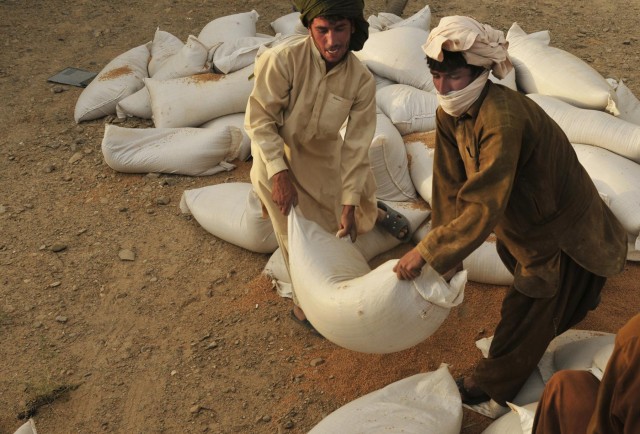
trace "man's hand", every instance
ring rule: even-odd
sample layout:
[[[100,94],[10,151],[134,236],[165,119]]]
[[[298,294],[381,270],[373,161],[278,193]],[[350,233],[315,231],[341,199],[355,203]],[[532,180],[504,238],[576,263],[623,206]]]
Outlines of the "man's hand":
[[[274,174],[271,180],[272,180],[272,199],[279,208],[283,215],[287,216],[292,208],[297,205],[298,201],[297,191],[290,178],[288,169]]]
[[[400,259],[392,270],[396,273],[399,280],[412,280],[420,275],[423,267],[426,263],[416,248],[413,248]]]
[[[340,227],[336,235],[340,238],[344,237],[347,235],[349,235],[352,242],[355,242],[357,237],[357,228],[355,220],[355,206],[351,205],[343,205],[343,208],[341,216]]]

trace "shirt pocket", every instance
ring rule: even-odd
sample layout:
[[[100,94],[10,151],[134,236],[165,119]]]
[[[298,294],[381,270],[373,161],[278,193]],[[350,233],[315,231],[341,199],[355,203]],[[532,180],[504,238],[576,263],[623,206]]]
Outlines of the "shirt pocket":
[[[328,93],[326,101],[320,112],[318,122],[318,127],[316,133],[316,137],[319,139],[334,139],[338,136],[340,129],[347,118],[351,109],[353,102],[352,100],[341,97],[331,93]]]

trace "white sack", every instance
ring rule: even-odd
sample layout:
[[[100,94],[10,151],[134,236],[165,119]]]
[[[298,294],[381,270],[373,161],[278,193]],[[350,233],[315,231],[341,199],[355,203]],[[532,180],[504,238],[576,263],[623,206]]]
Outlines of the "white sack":
[[[378,91],[383,88],[390,85],[394,84],[398,84],[397,83],[387,78],[379,76],[375,74],[371,74],[373,75],[376,82],[376,91]]]
[[[399,240],[376,224],[372,230],[364,234],[358,235],[354,245],[367,261],[371,261],[375,257],[401,244]],[[279,294],[284,297],[291,297],[290,286],[291,278],[283,260],[281,250],[277,249],[269,259],[263,271],[264,274],[271,278],[278,289]],[[399,202],[385,201],[385,204],[405,216],[409,222],[411,234],[426,221],[430,214],[430,210],[413,202]]]
[[[513,282],[513,276],[506,267],[500,258],[496,250],[495,240],[491,237],[485,241],[465,259],[463,261],[463,265],[464,269],[468,270],[468,279],[475,282],[496,285],[511,285]]]
[[[254,64],[227,75],[210,74],[210,73],[168,80],[145,79],[145,83],[150,93],[154,124],[157,128],[195,127],[216,118],[229,114],[244,112],[254,83],[252,77]]]
[[[468,280],[481,283],[496,285],[509,285],[513,283],[513,277],[504,264],[497,253],[494,240],[492,235],[468,256],[463,261],[463,267],[468,273]],[[414,242],[418,243],[426,236],[431,229],[431,222],[429,221],[422,226],[414,235]]]
[[[526,34],[517,23],[513,23],[507,34],[506,38],[509,43],[508,52],[515,69],[518,88],[525,93],[537,93],[556,97],[578,107],[599,110],[606,110],[613,114],[617,114],[617,109],[615,103],[616,95],[607,81],[593,68],[577,57],[563,50],[549,46],[549,39],[548,32],[539,33],[532,35]],[[544,40],[539,35],[547,34]]]
[[[404,19],[392,13],[386,12],[381,12],[376,16],[373,15],[368,18],[368,21],[375,30],[382,31],[398,27],[415,27],[429,32],[431,23],[431,12],[429,6],[427,5],[417,12],[408,18]]]
[[[226,16],[215,19],[208,23],[201,31],[197,38],[208,47],[212,47],[218,43],[231,42],[241,38],[256,36],[256,25],[259,15],[254,9],[250,12],[240,13]]]
[[[186,77],[207,72],[210,68],[208,62],[209,51],[206,46],[199,41],[195,36],[190,35],[187,42],[174,54],[163,61],[162,65],[158,68],[153,76],[154,80],[166,80],[175,78]],[[144,87],[135,93],[125,98],[119,102],[116,108],[117,118],[125,118],[129,116],[133,116],[144,119],[151,119],[152,115],[151,100],[148,88]]]
[[[142,119],[151,119],[152,115],[151,102],[149,92],[146,86],[118,102],[116,106],[116,113],[118,118],[123,119],[129,117],[136,117]]]
[[[260,200],[254,191],[250,183],[224,183],[191,190],[185,190],[181,199],[180,208],[183,213],[190,213],[206,231],[228,242],[256,253],[272,253],[277,247],[277,240],[269,217],[262,217],[262,206]]]
[[[215,72],[227,74],[241,69],[255,62],[256,55],[260,47],[264,46],[272,42],[276,39],[272,36],[266,37],[259,37],[247,37],[224,43],[214,51],[212,61]]]
[[[297,299],[307,318],[322,335],[332,342],[347,349],[368,353],[389,353],[403,350],[420,343],[436,331],[448,315],[450,308],[462,302],[467,272],[457,273],[448,283],[427,265],[419,277],[411,281],[399,280],[392,270],[397,261],[391,259],[374,270],[370,269],[365,258],[349,240],[337,238],[301,215],[296,207],[289,215],[288,228],[291,276]]]
[[[383,388],[361,397],[341,407],[326,417],[308,433],[311,434],[333,434],[338,433],[361,434],[403,433],[412,434],[458,434],[461,428],[462,412],[460,397],[453,379],[446,366],[442,365],[437,371],[418,374],[395,382]]]
[[[620,119],[601,111],[582,109],[575,107],[556,98],[538,94],[529,94],[527,96],[541,106],[550,117],[560,126],[567,136],[570,142],[591,145],[603,148],[634,161],[640,164],[640,126]]]
[[[513,404],[508,403],[511,410],[510,412],[500,417],[488,426],[481,434],[530,434],[532,430],[533,419],[534,419],[538,403],[534,402],[521,407]]]
[[[162,31],[158,28],[155,33],[150,50],[151,56],[148,66],[148,73],[150,77],[153,77],[157,71],[161,68],[165,61],[175,54],[178,53],[184,44],[179,38],[166,31]]]
[[[280,17],[270,23],[271,28],[273,29],[276,34],[288,35],[297,34],[308,34],[308,30],[305,28],[300,19],[300,12],[292,12],[288,14]]]
[[[242,138],[242,132],[234,127],[219,128],[215,130],[194,128],[167,128],[163,129],[151,128],[124,128],[107,124],[102,143],[102,150],[106,163],[114,170],[126,173],[166,173],[196,176],[205,176],[236,168],[227,162],[234,160],[237,156]]]
[[[569,369],[588,370],[593,364],[594,358],[600,349],[615,341],[615,334],[596,331],[570,329],[553,339],[538,364],[538,368],[545,384],[546,384],[554,373],[562,369]]]
[[[430,72],[421,46],[426,42],[429,32],[415,27],[399,27],[380,32],[372,33],[364,44],[363,49],[354,53],[373,73],[392,80],[397,83],[410,85],[416,88],[431,92],[434,88]]]
[[[628,234],[628,243],[627,260],[634,261],[640,261],[640,237],[633,234]]]
[[[489,79],[493,82],[507,87],[515,91],[518,91],[516,77],[516,72],[515,68],[510,71],[507,74],[503,79],[499,79],[494,76],[492,72],[490,72]]]
[[[75,105],[74,116],[76,123],[95,119],[109,115],[116,114],[116,106],[119,101],[136,92],[144,86],[143,79],[148,76],[147,67],[150,58],[149,43],[134,48],[118,56],[109,62],[81,93]]]
[[[620,113],[618,117],[629,122],[640,125],[640,101],[624,83],[621,79],[618,83],[612,79],[606,79],[615,90],[617,98],[617,106]]]
[[[247,161],[251,154],[251,141],[244,128],[244,123],[245,113],[236,113],[219,117],[203,124],[200,128],[211,128],[216,129],[222,126],[232,126],[237,128],[241,131],[242,135],[238,157],[242,161]]]
[[[409,141],[405,144],[409,165],[409,172],[412,182],[420,196],[431,205],[432,201],[433,168],[434,154],[435,150],[428,147],[423,141]]]
[[[204,73],[210,71],[210,65],[208,65],[209,48],[194,36],[190,35],[187,41],[179,51],[164,61],[161,67],[157,70],[152,78],[158,80],[164,80],[183,77]]]
[[[376,196],[381,200],[404,201],[416,199],[416,191],[409,174],[406,149],[401,135],[386,115],[378,112],[375,134],[369,149],[370,164],[377,184]]]
[[[637,239],[640,232],[640,164],[598,147],[579,144],[572,144],[579,161],[586,170],[593,181],[600,195],[606,198],[606,203],[622,225],[633,238]]]
[[[381,111],[389,118],[400,134],[404,135],[415,132],[423,132],[435,130],[436,126],[436,119],[435,115],[439,104],[436,94],[424,91],[411,86],[400,84],[386,86],[376,91],[376,102]]]

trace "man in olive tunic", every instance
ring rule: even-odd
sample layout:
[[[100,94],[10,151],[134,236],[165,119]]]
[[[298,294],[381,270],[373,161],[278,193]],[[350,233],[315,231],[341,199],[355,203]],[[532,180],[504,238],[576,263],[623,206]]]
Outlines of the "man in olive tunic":
[[[498,78],[503,78],[512,68],[503,33],[467,17],[446,17],[431,31],[424,48],[440,104],[437,113],[436,144],[434,163],[432,229],[417,246],[401,258],[394,269],[400,279],[414,279],[426,262],[443,275],[454,269],[494,231],[497,238],[497,251],[515,278],[504,299],[488,358],[480,360],[471,376],[456,380],[464,402],[471,405],[492,399],[503,406],[516,395],[536,366],[551,340],[580,321],[599,304],[601,290],[607,278],[622,271],[626,258],[626,232],[602,200],[588,174],[580,164],[570,143],[561,129],[537,104],[525,96],[488,80],[490,70]]]

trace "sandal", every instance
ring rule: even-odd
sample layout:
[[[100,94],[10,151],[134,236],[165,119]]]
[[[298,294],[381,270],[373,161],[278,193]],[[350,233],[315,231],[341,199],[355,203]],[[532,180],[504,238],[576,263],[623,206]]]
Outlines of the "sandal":
[[[306,318],[302,320],[297,317],[292,309],[290,313],[291,318],[297,323],[308,329],[312,334],[319,336],[321,336],[321,335]]]
[[[490,396],[480,389],[474,390],[473,391],[465,388],[464,383],[464,377],[459,377],[461,378],[456,379],[455,382],[461,397],[462,403],[471,406],[477,405],[490,400]]]
[[[405,216],[389,207],[383,201],[378,201],[376,206],[386,213],[385,217],[380,223],[379,221],[380,226],[396,238],[402,242],[408,242],[411,236],[409,220]],[[402,237],[401,234],[404,229],[406,231]]]

